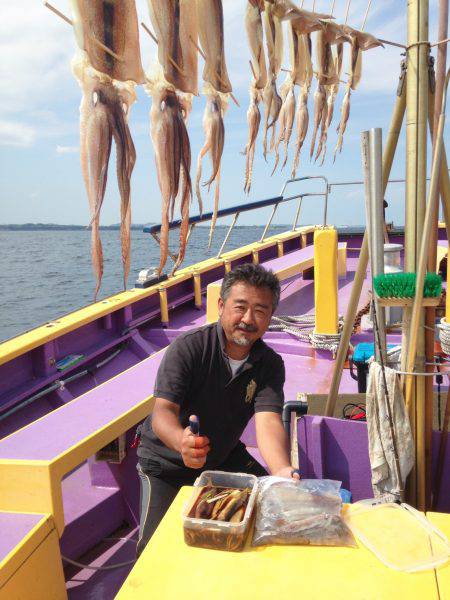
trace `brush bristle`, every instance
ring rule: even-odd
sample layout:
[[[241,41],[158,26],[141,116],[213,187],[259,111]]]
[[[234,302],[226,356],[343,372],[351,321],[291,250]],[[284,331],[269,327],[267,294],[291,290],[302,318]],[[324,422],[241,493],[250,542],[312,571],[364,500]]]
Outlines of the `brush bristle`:
[[[374,278],[373,283],[375,290],[378,296],[384,298],[414,298],[416,289],[416,273],[405,273],[401,272],[397,273],[380,274]],[[440,295],[442,290],[442,279],[438,274],[430,272],[425,276],[423,295],[425,297],[436,297]]]

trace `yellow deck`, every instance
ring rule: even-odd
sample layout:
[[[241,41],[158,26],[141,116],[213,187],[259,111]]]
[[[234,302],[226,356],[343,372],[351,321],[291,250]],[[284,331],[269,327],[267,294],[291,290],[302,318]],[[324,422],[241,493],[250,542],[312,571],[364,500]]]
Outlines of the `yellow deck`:
[[[200,596],[221,600],[247,600],[251,599],[264,600],[300,598],[387,600],[394,598],[426,599],[430,600],[439,598],[434,571],[411,574],[401,573],[387,568],[364,547],[351,548],[292,546],[272,546],[254,549],[248,543],[243,552],[239,553],[201,549],[187,546],[184,541],[181,514],[184,505],[192,493],[192,488],[185,487],[180,491],[153,537],[116,596],[118,600],[134,600],[156,598],[163,600],[178,598],[185,600],[196,599]]]
[[[450,600],[450,561],[447,564],[435,570],[438,587],[440,600]],[[450,540],[450,514],[430,512],[428,512],[427,515],[428,520],[434,525]]]

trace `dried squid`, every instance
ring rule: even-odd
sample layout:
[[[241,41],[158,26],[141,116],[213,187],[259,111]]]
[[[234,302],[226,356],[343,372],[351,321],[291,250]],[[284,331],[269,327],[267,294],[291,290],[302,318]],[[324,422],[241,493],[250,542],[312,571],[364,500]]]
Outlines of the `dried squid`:
[[[302,87],[299,95],[298,102],[296,119],[297,129],[297,137],[295,147],[293,167],[292,169],[291,178],[295,178],[299,163],[300,153],[307,133],[309,122],[309,116],[307,104],[308,100],[310,83],[305,83]]]
[[[203,80],[211,84],[214,89],[223,93],[231,93],[232,87],[228,75],[225,61],[224,44],[224,34],[223,11],[222,0],[197,0],[198,29],[200,42],[205,58],[205,63],[203,73]]]
[[[135,150],[127,122],[130,108],[136,97],[134,87],[145,80],[141,62],[136,8],[134,0],[127,0],[117,3],[106,0],[72,0],[73,25],[77,42],[83,52],[73,61],[73,71],[83,91],[83,97],[80,109],[80,145],[82,170],[89,201],[91,215],[92,237],[91,249],[93,266],[96,277],[95,298],[99,292],[103,270],[103,260],[99,229],[100,212],[105,193],[109,160],[113,137],[116,145],[117,157],[117,176],[121,202],[121,241],[124,282],[125,287],[130,265],[130,228],[131,224],[130,181],[136,158]]]
[[[292,178],[295,178],[299,163],[300,154],[307,132],[309,123],[308,100],[313,73],[313,69],[311,57],[312,50],[311,37],[310,33],[319,30],[323,27],[322,21],[318,18],[324,16],[317,13],[297,9],[291,13],[296,16],[290,20],[288,24],[288,29],[290,42],[291,72],[294,84],[300,86],[300,91],[298,101],[296,116],[296,125],[297,137],[295,147],[292,171]]]
[[[350,72],[341,109],[341,117],[338,129],[338,138],[334,153],[334,161],[338,151],[342,152],[343,137],[346,129],[347,123],[350,113],[350,103],[351,91],[356,89],[361,79],[362,65],[362,51],[371,49],[383,45],[378,39],[371,35],[355,29],[345,24],[343,28],[346,34],[350,37],[351,41]]]
[[[189,139],[184,118],[183,106],[175,90],[162,79],[158,81],[154,80],[145,88],[152,96],[152,105],[150,113],[151,129],[151,135],[155,152],[155,157],[159,184],[162,196],[162,217],[160,239],[161,256],[158,270],[160,275],[166,263],[168,254],[169,216],[173,214],[174,205],[178,195],[181,201],[180,209],[182,220],[180,231],[180,247],[177,260],[172,271],[172,275],[181,262],[185,254],[189,215],[189,205],[192,193],[190,175],[191,153]]]
[[[274,138],[275,126],[277,119],[278,119],[282,104],[282,100],[278,93],[276,86],[276,76],[272,76],[263,91],[264,115],[263,147],[263,155],[266,161],[267,159],[267,142],[268,132],[272,127],[272,141]]]
[[[340,75],[342,67],[343,47],[343,42],[351,42],[351,38],[345,31],[343,26],[330,22],[323,21],[323,29],[317,33],[317,53],[318,71],[317,76],[319,81],[324,83],[325,88],[326,102],[323,109],[321,124],[321,133],[315,158],[316,161],[321,154],[322,156],[322,165],[324,160],[326,151],[327,134],[329,126],[331,122],[334,110],[334,100],[338,92],[339,87]],[[336,48],[335,54],[333,56],[332,45]]]
[[[252,173],[256,142],[261,119],[259,104],[262,98],[262,91],[267,84],[267,72],[263,42],[263,27],[261,13],[264,9],[264,0],[248,0],[245,17],[245,21],[248,41],[252,57],[251,64],[251,68],[254,78],[250,87],[250,102],[247,113],[248,131],[248,140],[245,148],[246,162],[244,190],[248,195],[251,188]],[[270,114],[270,107],[267,113]]]
[[[264,49],[263,46],[263,29],[261,12],[264,8],[264,0],[248,0],[245,15],[245,23],[250,50],[252,57],[252,69],[256,78],[254,85],[257,89],[263,89],[267,82],[267,73]]]
[[[264,23],[264,27],[266,40],[269,69],[269,74],[267,83],[263,91],[264,117],[263,152],[265,160],[267,160],[267,138],[269,129],[272,129],[272,135],[271,150],[274,147],[276,123],[278,119],[282,105],[282,101],[277,91],[276,82],[277,77],[280,72],[283,58],[283,32],[281,19],[274,14],[275,7],[275,3],[265,0]]]
[[[149,13],[153,28],[157,36],[158,42],[158,60],[163,69],[164,76],[167,82],[171,84],[179,91],[196,95],[198,94],[198,59],[197,50],[194,44],[198,40],[197,21],[197,16],[191,0],[148,0]]]
[[[143,83],[145,79],[140,57],[139,35],[135,0],[124,0],[117,2],[110,0],[71,0],[74,30],[78,46],[87,53],[90,63],[96,70],[109,76],[113,79],[121,81],[131,80],[137,83]],[[117,59],[94,42],[94,38],[117,55]]]
[[[295,103],[294,84],[291,75],[289,74],[280,89],[281,97],[283,101],[279,117],[279,131],[275,146],[275,164],[272,172],[272,176],[278,166],[279,158],[279,146],[283,140],[284,156],[282,167],[282,170],[286,164],[288,155],[287,152],[292,132],[295,115]]]
[[[113,137],[116,145],[117,157],[117,176],[121,202],[121,238],[124,288],[125,288],[130,266],[130,232],[131,222],[130,181],[136,158],[135,150],[128,126],[127,120],[130,108],[136,97],[133,82],[124,83],[116,82],[92,68],[85,55],[73,61],[73,71],[83,91],[83,96],[80,108],[80,148],[82,171],[88,195],[91,217],[92,232],[91,245],[92,260],[97,282],[94,297],[96,298],[100,287],[103,271],[103,256],[99,230],[100,213],[106,188],[109,160]]]
[[[209,238],[208,248],[211,246],[212,238],[217,218],[220,187],[220,164],[224,147],[225,135],[223,116],[227,106],[227,102],[224,95],[217,92],[211,86],[207,86],[204,93],[207,97],[207,102],[203,119],[203,126],[205,134],[205,142],[199,154],[197,162],[196,193],[201,213],[203,207],[200,188],[200,181],[202,173],[202,161],[205,155],[209,152],[211,158],[212,168],[212,172],[208,181],[204,185],[209,187],[215,181],[214,205]]]
[[[259,107],[259,103],[261,98],[261,91],[252,85],[250,89],[250,104],[247,113],[247,119],[249,132],[247,144],[245,148],[246,162],[245,182],[244,191],[248,194],[251,188],[252,174],[253,164],[255,151],[256,141],[259,129],[261,118]]]

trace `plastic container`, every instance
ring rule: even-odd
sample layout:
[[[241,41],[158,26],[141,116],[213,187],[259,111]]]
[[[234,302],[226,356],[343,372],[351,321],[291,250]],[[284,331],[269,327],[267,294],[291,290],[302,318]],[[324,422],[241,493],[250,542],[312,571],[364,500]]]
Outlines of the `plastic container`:
[[[350,528],[355,536],[387,566],[398,571],[413,572],[432,569],[447,562],[450,557],[450,545],[445,535],[441,532],[419,512],[407,504],[400,505],[391,503],[372,505],[357,503],[348,507],[345,513],[344,520]]]
[[[184,508],[182,516],[185,542],[189,545],[205,548],[235,551],[239,551],[243,549],[249,529],[258,491],[257,476],[240,473],[229,473],[221,471],[204,471],[194,483],[195,489],[190,499]],[[222,487],[240,489],[250,488],[251,490],[243,520],[237,523],[196,518],[188,516],[200,493],[200,489],[209,483],[216,487]]]

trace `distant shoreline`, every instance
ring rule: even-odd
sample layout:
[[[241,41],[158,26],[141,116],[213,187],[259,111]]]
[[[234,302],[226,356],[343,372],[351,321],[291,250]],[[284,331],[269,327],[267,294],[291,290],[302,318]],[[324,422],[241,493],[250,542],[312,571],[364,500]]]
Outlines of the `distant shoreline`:
[[[0,231],[80,231],[89,229],[88,225],[67,225],[48,223],[28,223],[24,224],[0,224]],[[149,223],[145,224],[132,224],[130,229],[142,231],[144,227],[148,227],[155,224],[153,223]],[[112,225],[101,225],[100,230],[120,230],[120,224],[114,224]],[[242,228],[263,227],[263,225],[242,225],[234,227],[238,229]],[[284,227],[288,228],[288,225],[277,225],[276,227]],[[226,227],[225,225],[217,225],[217,228]]]
[[[24,224],[0,224],[0,230],[3,231],[71,231],[86,230],[90,228],[86,225],[67,225],[48,223],[28,223]],[[112,225],[106,225],[100,226],[101,230],[120,230],[120,224],[114,224]],[[145,224],[132,224],[130,229],[137,230],[142,230]]]

